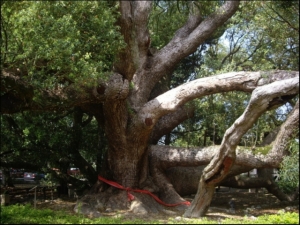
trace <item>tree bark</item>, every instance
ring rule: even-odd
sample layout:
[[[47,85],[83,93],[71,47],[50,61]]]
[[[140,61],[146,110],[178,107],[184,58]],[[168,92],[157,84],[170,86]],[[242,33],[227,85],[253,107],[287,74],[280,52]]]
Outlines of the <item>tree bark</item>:
[[[168,134],[179,124],[188,119],[193,117],[195,108],[193,105],[188,105],[190,106],[185,106],[181,107],[176,111],[172,113],[168,114],[164,116],[158,121],[153,130],[151,136],[151,143],[153,144],[157,144],[158,140],[164,135]]]

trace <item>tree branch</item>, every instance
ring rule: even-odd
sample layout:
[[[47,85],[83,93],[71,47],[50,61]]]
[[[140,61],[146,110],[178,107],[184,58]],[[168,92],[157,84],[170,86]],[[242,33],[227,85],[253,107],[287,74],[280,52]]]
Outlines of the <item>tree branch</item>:
[[[277,166],[275,167],[279,167],[281,160],[278,160],[279,156],[282,159],[291,139],[295,137],[295,130],[299,129],[299,100],[298,100],[292,111],[289,114],[286,120],[281,126],[279,132],[276,137],[275,141],[273,143],[272,148],[268,155],[267,161],[271,164]]]
[[[156,144],[161,137],[171,132],[174,128],[187,119],[188,119],[194,116],[194,113],[195,107],[191,106],[178,107],[180,108],[176,111],[171,113],[161,118],[155,126],[152,132],[151,141],[152,144]]]
[[[294,26],[287,20],[286,20],[284,16],[283,16],[277,11],[272,7],[267,5],[267,7],[273,11],[281,20],[275,18],[269,14],[268,14],[271,18],[280,22],[285,23],[291,28],[295,31],[299,32],[299,28],[298,28]]]
[[[152,3],[149,1],[120,1],[120,7],[121,17],[119,23],[121,28],[121,32],[127,45],[119,56],[119,61],[115,64],[115,68],[117,72],[123,75],[125,79],[131,81],[137,69],[137,65],[143,65],[146,61],[147,57],[147,53],[150,46],[150,38],[148,28],[148,17],[150,13]]]
[[[235,72],[227,73],[195,80],[181,85],[157,97],[150,101],[141,108],[139,112],[139,117],[143,122],[147,118],[152,118],[152,124],[154,124],[163,116],[178,109],[182,105],[191,100],[208,95],[236,90],[237,91],[252,92],[255,88],[278,80],[282,80],[294,77],[299,78],[299,72],[295,71],[282,71],[260,72],[245,72]]]
[[[56,87],[52,89],[35,89],[22,78],[7,70],[2,70],[1,79],[1,91],[4,93],[1,97],[1,114],[10,114],[26,110],[38,111],[59,110],[64,110],[76,106],[91,104],[98,104],[103,102],[107,99],[114,100],[121,99],[125,99],[129,92],[129,84],[128,80],[122,78],[122,75],[115,73],[111,75],[110,79],[106,82],[99,80],[98,85],[91,87],[87,87],[80,84],[71,84],[65,87]]]
[[[261,115],[266,111],[270,109],[270,104],[272,104],[273,99],[283,95],[291,95],[295,94],[299,92],[299,78],[291,78],[283,81],[276,81],[270,84],[260,87],[256,88],[253,92],[249,103],[243,114],[238,118],[230,128],[226,130],[220,147],[220,151],[214,157],[208,166],[204,169],[203,178],[208,182],[220,182],[227,175],[225,170],[223,174],[222,171],[217,172],[222,165],[223,165],[226,158],[230,158],[234,162],[236,155],[235,150],[241,138],[252,126]],[[218,173],[218,176],[215,174]]]
[[[276,81],[270,84],[256,88],[253,92],[249,103],[244,112],[225,133],[219,150],[214,156],[210,162],[205,168],[201,177],[197,193],[194,200],[193,200],[189,209],[185,212],[184,216],[191,217],[203,216],[207,212],[211,199],[211,198],[207,196],[212,196],[214,191],[214,187],[224,180],[228,175],[236,159],[236,148],[241,138],[253,125],[263,113],[273,107],[273,100],[283,95],[293,95],[299,92],[299,78],[291,78],[283,81]],[[202,198],[206,198],[205,202],[199,200]]]
[[[190,16],[186,24],[181,28],[177,31],[173,39],[163,48],[159,52],[153,56],[150,67],[152,72],[147,77],[146,83],[143,79],[142,81],[136,80],[135,85],[139,88],[135,90],[135,95],[137,95],[141,102],[146,102],[149,95],[154,86],[166,72],[171,73],[175,67],[183,58],[196,51],[197,47],[201,44],[208,38],[209,38],[214,31],[223,24],[235,13],[239,6],[239,1],[226,1],[226,3],[215,12],[202,21],[199,15]]]

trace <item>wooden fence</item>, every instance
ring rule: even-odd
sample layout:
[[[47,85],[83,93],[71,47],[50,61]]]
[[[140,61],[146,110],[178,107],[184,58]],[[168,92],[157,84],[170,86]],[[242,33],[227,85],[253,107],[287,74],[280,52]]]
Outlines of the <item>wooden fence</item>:
[[[57,186],[50,187],[46,186],[41,186],[37,185],[35,186],[19,187],[2,187],[1,190],[1,194],[8,194],[10,197],[10,202],[13,203],[22,202],[24,201],[33,199],[36,191],[36,194],[36,198],[46,200],[53,200],[53,199],[58,197]],[[35,191],[35,187],[36,187],[36,190]]]

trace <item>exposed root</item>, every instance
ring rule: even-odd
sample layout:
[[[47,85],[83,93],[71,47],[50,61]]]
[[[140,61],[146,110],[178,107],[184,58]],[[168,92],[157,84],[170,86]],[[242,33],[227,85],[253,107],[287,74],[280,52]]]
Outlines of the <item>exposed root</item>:
[[[150,196],[146,194],[131,192],[130,194],[134,195],[134,200],[130,201],[128,199],[127,192],[123,190],[116,190],[108,189],[107,191],[92,195],[90,194],[84,196],[78,200],[74,208],[74,212],[93,217],[99,217],[103,214],[119,212],[133,213],[138,215],[155,214],[178,215],[182,215],[188,206],[184,205],[180,205],[175,207],[169,207],[162,205],[157,202]]]

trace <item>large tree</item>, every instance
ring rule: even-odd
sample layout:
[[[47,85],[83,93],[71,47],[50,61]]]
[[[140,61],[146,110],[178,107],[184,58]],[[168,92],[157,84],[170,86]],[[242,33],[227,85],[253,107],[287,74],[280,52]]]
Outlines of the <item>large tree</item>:
[[[146,1],[93,2],[57,2],[42,4],[38,2],[2,3],[2,13],[1,24],[3,56],[1,78],[1,114],[11,114],[27,111],[51,111],[56,112],[75,107],[79,119],[73,121],[75,140],[78,129],[77,124],[82,124],[82,111],[96,118],[100,130],[104,131],[108,143],[107,158],[109,172],[101,173],[107,178],[116,182],[127,190],[146,189],[156,192],[166,203],[184,203],[182,199],[167,180],[164,173],[167,168],[178,166],[192,166],[207,165],[202,172],[197,194],[190,207],[182,205],[177,208],[186,209],[185,216],[192,217],[205,215],[213,195],[215,186],[220,185],[227,177],[256,168],[272,167],[281,161],[276,157],[285,150],[288,140],[292,136],[295,120],[287,120],[289,132],[282,130],[282,144],[275,146],[264,158],[254,157],[250,162],[247,154],[236,154],[236,149],[243,135],[249,130],[262,114],[289,101],[297,96],[299,87],[299,73],[295,71],[274,70],[266,71],[242,71],[232,72],[200,78],[176,86],[163,86],[172,76],[175,69],[185,58],[199,50],[199,46],[214,37],[219,37],[218,32],[239,9],[248,5],[238,1],[214,2],[188,2],[181,7],[186,11],[178,19],[182,22],[170,36],[169,32],[163,41],[149,27],[150,14],[154,8],[154,2]],[[194,107],[188,104],[193,100],[218,93],[232,92],[233,91],[250,93],[251,97],[244,112],[226,131],[219,146],[195,151],[167,149],[152,145],[193,114]],[[96,183],[89,194],[75,208],[83,213],[91,212],[98,216],[97,208],[128,208],[124,191],[117,191],[105,188],[105,179]],[[151,204],[151,200],[138,193],[131,191],[137,199],[144,202],[144,208]],[[159,1],[156,6],[171,12],[172,7],[171,3]],[[298,118],[297,103],[290,117]],[[76,142],[72,147],[76,149]]]

